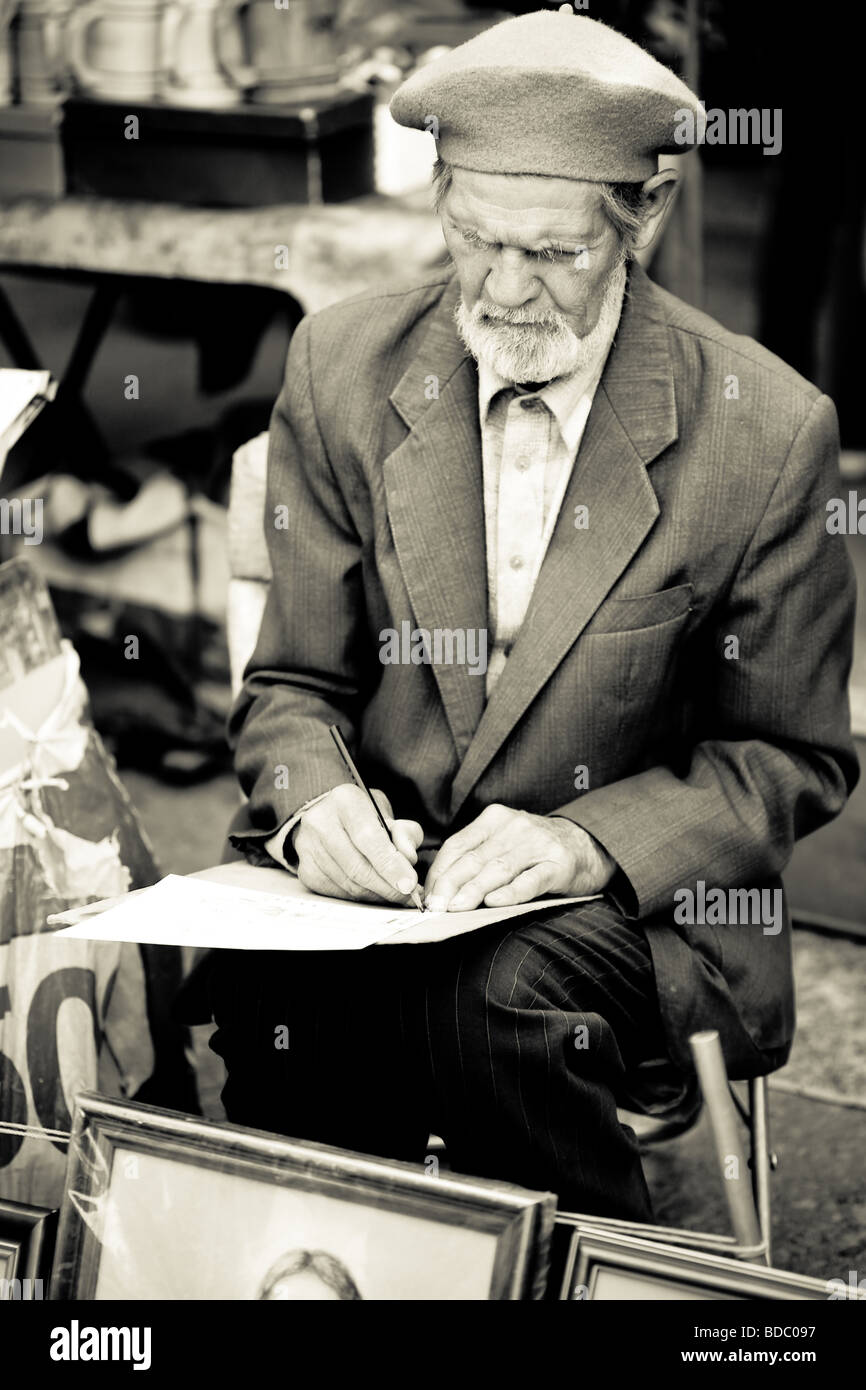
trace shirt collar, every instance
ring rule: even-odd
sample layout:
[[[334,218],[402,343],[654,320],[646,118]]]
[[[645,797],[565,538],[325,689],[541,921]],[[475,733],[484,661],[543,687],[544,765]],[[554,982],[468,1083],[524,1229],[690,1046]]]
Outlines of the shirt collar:
[[[577,411],[585,395],[594,395],[603,371],[616,331],[616,327],[602,345],[597,359],[582,370],[549,383],[538,394],[556,419],[563,440],[570,449],[576,448],[583,422]],[[478,364],[478,395],[481,426],[485,427],[491,403],[501,391],[513,389],[514,383],[502,377],[487,362],[480,360]]]

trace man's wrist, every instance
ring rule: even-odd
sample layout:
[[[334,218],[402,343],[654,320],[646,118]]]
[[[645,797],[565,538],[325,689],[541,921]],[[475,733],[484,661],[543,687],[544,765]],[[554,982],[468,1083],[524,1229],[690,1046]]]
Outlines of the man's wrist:
[[[618,864],[599,842],[587,831],[569,818],[561,815],[555,815],[550,818],[565,821],[581,839],[581,848],[584,852],[588,851],[594,861],[585,874],[581,873],[581,881],[588,877],[594,886],[593,891],[600,892],[606,888],[619,870]]]
[[[617,872],[618,866],[615,860],[593,836],[581,827],[577,827],[585,835],[588,842],[590,852],[596,861],[596,866],[590,870],[590,877],[595,885],[595,891],[601,892],[607,887]]]
[[[599,859],[600,867],[600,875],[602,879],[601,888],[606,888],[619,870],[618,864],[597,840],[587,832],[593,848]]]

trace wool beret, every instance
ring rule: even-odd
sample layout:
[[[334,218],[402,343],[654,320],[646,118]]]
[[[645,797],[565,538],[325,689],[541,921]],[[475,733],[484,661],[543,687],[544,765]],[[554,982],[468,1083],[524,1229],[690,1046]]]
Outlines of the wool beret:
[[[705,118],[700,101],[674,73],[626,37],[605,24],[571,12],[541,11],[502,21],[415,72],[396,90],[389,109],[398,124],[433,132],[441,158],[450,164],[483,172],[536,174],[606,182],[641,182],[657,171],[659,153],[681,153],[701,139]]]

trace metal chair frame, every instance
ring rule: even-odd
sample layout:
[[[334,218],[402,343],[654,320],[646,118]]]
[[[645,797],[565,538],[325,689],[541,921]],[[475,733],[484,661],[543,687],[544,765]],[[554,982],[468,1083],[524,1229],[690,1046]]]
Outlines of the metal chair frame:
[[[771,1219],[770,1174],[779,1164],[770,1142],[767,1076],[752,1078],[748,1083],[748,1108],[744,1105],[728,1081],[718,1033],[713,1030],[694,1034],[689,1039],[697,1073],[708,1115],[733,1234],[730,1252],[735,1258],[771,1265]],[[745,1123],[749,1137],[749,1155],[744,1152],[738,1124],[739,1119]],[[744,1181],[746,1167],[750,1173],[748,1185]]]
[[[695,1126],[705,1106],[715,1147],[717,1169],[722,1185],[733,1234],[701,1233],[699,1240],[712,1250],[746,1261],[771,1264],[771,1220],[770,1175],[779,1164],[770,1142],[767,1077],[762,1075],[749,1081],[747,1104],[729,1082],[717,1032],[695,1033],[689,1040],[695,1064],[695,1074],[670,1104],[655,1102],[655,1080],[632,1093],[620,1118],[637,1131],[639,1142],[648,1147],[682,1136]],[[677,1244],[681,1234],[674,1228],[647,1227],[646,1237]],[[692,1245],[697,1237],[694,1232],[682,1232],[683,1242]],[[739,1121],[745,1125],[749,1142],[744,1146]]]

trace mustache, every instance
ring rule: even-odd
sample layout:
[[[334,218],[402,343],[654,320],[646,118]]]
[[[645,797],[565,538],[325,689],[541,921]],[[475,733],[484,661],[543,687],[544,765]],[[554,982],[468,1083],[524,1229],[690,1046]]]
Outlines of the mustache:
[[[471,318],[475,324],[495,323],[511,326],[528,326],[561,331],[568,328],[565,316],[554,311],[533,312],[523,307],[509,308],[487,303],[474,305],[471,311]]]

